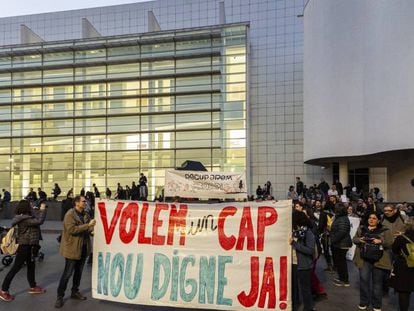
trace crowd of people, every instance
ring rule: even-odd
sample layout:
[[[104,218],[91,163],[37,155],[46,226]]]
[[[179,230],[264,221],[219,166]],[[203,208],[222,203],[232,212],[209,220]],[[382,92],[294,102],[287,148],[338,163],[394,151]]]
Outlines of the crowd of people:
[[[289,241],[292,248],[292,298],[293,310],[297,310],[302,303],[304,311],[315,310],[315,301],[327,298],[328,293],[316,273],[317,264],[323,257],[326,265],[324,272],[335,274],[332,285],[346,289],[351,286],[347,262],[347,254],[352,245],[356,246],[353,261],[359,272],[359,310],[367,310],[371,306],[374,311],[381,311],[383,295],[388,294],[390,286],[398,294],[399,310],[409,311],[410,294],[414,289],[414,217],[412,207],[406,203],[395,205],[386,203],[380,208],[378,203],[384,200],[378,187],[365,197],[353,187],[348,186],[344,188],[338,181],[331,186],[324,180],[318,185],[307,188],[297,176],[295,186],[290,186],[286,197],[292,200],[292,234]],[[56,308],[61,308],[69,279],[73,276],[73,285],[71,291],[71,298],[81,300],[87,299],[78,291],[84,265],[91,252],[90,236],[96,223],[94,216],[95,198],[101,197],[98,187],[94,183],[89,192],[82,189],[76,197],[71,188],[62,202],[62,212],[63,230],[60,239],[60,252],[65,259],[65,265],[57,291]],[[43,288],[37,285],[35,278],[35,263],[34,258],[39,249],[41,234],[40,228],[46,217],[46,193],[39,187],[37,193],[31,188],[24,200],[19,201],[12,224],[19,226],[17,241],[19,245],[13,266],[4,278],[0,292],[0,300],[11,301],[15,298],[8,292],[14,277],[26,263],[30,294],[41,294],[45,292]],[[146,200],[148,194],[146,176],[141,173],[137,186],[134,181],[131,187],[118,185],[114,199]],[[257,200],[273,200],[273,188],[269,180],[263,188],[259,186],[256,192]],[[360,225],[355,235],[351,237],[351,225],[349,217],[359,217]],[[51,194],[58,196],[61,192],[58,183]],[[112,198],[112,193],[107,187],[105,195],[108,199]],[[7,191],[3,189],[5,199]]]
[[[353,194],[358,192],[355,188],[349,187],[343,188],[338,184],[330,186],[323,179],[319,185],[307,189],[298,176],[296,186],[290,186],[287,197],[293,201],[293,209],[292,224],[293,232],[290,241],[292,248],[292,274],[293,310],[298,310],[300,303],[300,293],[305,311],[315,310],[315,301],[328,297],[326,291],[315,272],[316,264],[320,258],[324,258],[326,265],[325,272],[337,274],[333,281],[333,285],[346,288],[351,286],[349,278],[346,254],[352,246],[356,245],[353,261],[359,272],[359,289],[360,293],[358,310],[367,310],[371,306],[374,311],[380,311],[382,307],[382,298],[389,293],[389,286],[398,294],[399,310],[404,311],[409,311],[410,294],[414,289],[414,263],[410,264],[410,260],[414,261],[414,217],[412,207],[405,203],[396,205],[384,203],[383,208],[379,208],[378,203],[384,201],[379,189],[375,189],[365,198]],[[360,225],[355,235],[351,237],[351,225],[349,217],[360,217]]]

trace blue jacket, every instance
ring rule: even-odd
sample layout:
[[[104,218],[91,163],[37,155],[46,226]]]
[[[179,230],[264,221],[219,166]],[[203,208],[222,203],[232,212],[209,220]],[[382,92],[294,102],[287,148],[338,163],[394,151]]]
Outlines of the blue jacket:
[[[10,202],[11,200],[11,196],[9,191],[5,191],[4,194],[4,196],[3,201],[6,202]]]
[[[312,269],[312,266],[315,249],[315,238],[313,233],[309,228],[306,230],[305,239],[298,239],[295,243],[295,241],[292,242],[292,246],[296,251],[298,265],[297,270],[305,270]]]

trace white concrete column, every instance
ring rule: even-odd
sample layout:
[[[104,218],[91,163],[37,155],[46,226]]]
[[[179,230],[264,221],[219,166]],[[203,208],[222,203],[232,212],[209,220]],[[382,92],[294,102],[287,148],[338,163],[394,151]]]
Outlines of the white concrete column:
[[[347,186],[349,181],[348,180],[348,162],[346,161],[343,161],[339,162],[339,181],[342,183],[343,187]]]

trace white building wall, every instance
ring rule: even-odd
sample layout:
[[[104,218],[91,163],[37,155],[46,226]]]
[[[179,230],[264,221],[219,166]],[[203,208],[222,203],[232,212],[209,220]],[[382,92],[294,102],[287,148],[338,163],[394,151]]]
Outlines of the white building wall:
[[[250,21],[251,56],[250,61],[250,99],[249,103],[250,145],[251,190],[253,193],[258,184],[263,184],[268,180],[272,182],[277,198],[285,198],[289,184],[294,184],[297,175],[307,184],[317,183],[323,174],[329,183],[332,175],[329,169],[322,170],[318,167],[304,165],[303,144],[303,18],[298,16],[303,14],[304,0],[222,0],[224,3],[227,23]],[[98,8],[4,18],[0,18],[0,45],[20,43],[19,32],[20,24],[25,24],[47,41],[53,40],[74,39],[81,37],[81,20],[86,17],[103,36],[147,32],[147,11],[152,10],[163,30],[214,25],[219,23],[219,0],[160,0],[155,1]]]
[[[305,142],[304,156],[306,161],[323,158],[366,155],[388,151],[414,148],[413,140],[408,138],[414,129],[412,118],[414,114],[414,98],[413,94],[414,70],[414,20],[411,15],[414,10],[414,1],[410,0],[382,1],[370,0],[311,0],[305,10],[305,24],[304,95],[305,99],[304,110],[305,120],[304,124]]]

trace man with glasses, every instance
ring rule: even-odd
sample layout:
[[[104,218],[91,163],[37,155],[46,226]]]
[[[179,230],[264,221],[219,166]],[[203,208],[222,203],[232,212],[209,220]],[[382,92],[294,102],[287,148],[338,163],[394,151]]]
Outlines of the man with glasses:
[[[57,299],[55,305],[56,308],[61,308],[64,303],[63,299],[68,282],[73,273],[73,280],[71,298],[78,300],[86,300],[86,297],[79,292],[79,287],[83,269],[86,259],[91,251],[91,245],[90,236],[96,223],[95,219],[91,219],[89,215],[85,213],[86,199],[84,196],[75,196],[74,201],[75,206],[66,213],[63,222],[63,230],[60,248],[60,253],[65,259],[65,268],[60,280],[57,292]]]
[[[384,213],[382,217],[381,222],[382,226],[390,230],[393,238],[393,243],[397,236],[401,235],[405,230],[405,223],[406,217],[402,215],[398,209],[394,205],[390,204],[386,204],[383,209]],[[391,272],[386,270],[385,273],[383,285],[383,291],[384,295],[388,294],[389,289],[388,284],[388,278]],[[391,258],[393,263],[394,259],[395,258]],[[391,257],[394,257],[391,252]]]

